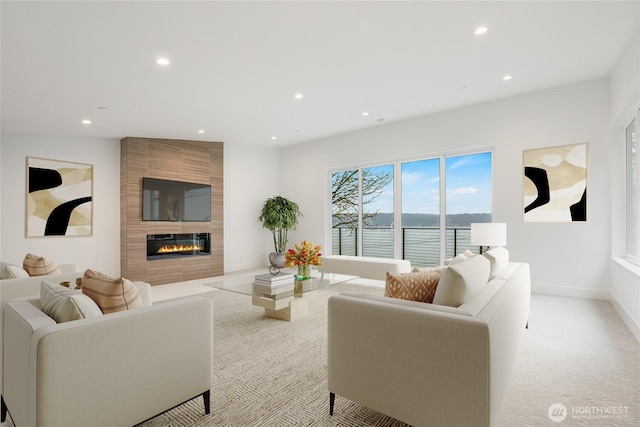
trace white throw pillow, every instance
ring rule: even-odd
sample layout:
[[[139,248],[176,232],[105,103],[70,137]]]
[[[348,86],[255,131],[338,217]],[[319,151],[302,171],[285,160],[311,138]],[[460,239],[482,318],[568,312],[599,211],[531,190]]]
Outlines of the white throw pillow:
[[[487,258],[479,256],[475,256],[471,258],[462,259],[452,263],[443,272],[434,297],[433,304],[458,307],[470,298],[477,294],[486,284],[489,279],[490,263]]]
[[[445,260],[445,264],[446,266],[450,265],[459,261],[468,259],[468,257],[463,253],[461,253],[459,254],[453,258],[450,258]]]
[[[468,258],[470,258],[477,255],[477,254],[468,249],[467,249],[462,253]]]
[[[483,254],[490,262],[490,272],[489,281],[495,277],[502,271],[507,267],[509,260],[509,253],[507,249],[503,247],[494,247],[488,251]]]
[[[80,292],[50,282],[42,281],[41,283],[40,302],[42,311],[58,323],[98,316],[102,316],[102,312],[97,304],[89,297]]]
[[[29,273],[21,267],[13,265],[6,265],[7,278],[11,279],[14,278],[26,278],[30,277]]]

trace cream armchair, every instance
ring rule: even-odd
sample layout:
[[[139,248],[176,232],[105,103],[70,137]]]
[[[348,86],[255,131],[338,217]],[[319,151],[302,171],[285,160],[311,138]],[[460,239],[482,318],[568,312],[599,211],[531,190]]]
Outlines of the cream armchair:
[[[196,397],[203,396],[205,413],[209,414],[209,400],[213,371],[213,309],[211,300],[194,296],[164,302],[131,310],[57,324],[39,309],[39,298],[16,300],[5,303],[3,307],[3,325],[4,345],[2,403],[2,422],[8,412],[17,427],[49,426],[129,426],[137,424]]]

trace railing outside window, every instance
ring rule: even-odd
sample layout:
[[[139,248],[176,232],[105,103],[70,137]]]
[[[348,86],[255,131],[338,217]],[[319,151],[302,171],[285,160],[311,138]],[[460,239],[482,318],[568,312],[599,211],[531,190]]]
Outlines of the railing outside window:
[[[436,266],[440,264],[440,227],[424,227],[418,228],[402,227],[402,249],[403,259],[409,260],[414,267]],[[393,228],[370,228],[363,230],[363,247],[365,252],[362,256],[386,258],[394,258],[393,247]],[[445,258],[450,258],[469,249],[477,254],[478,248],[470,244],[470,227],[446,227],[446,251]],[[357,229],[343,228],[333,228],[332,233],[333,246],[331,251],[335,255],[352,255],[357,256]]]

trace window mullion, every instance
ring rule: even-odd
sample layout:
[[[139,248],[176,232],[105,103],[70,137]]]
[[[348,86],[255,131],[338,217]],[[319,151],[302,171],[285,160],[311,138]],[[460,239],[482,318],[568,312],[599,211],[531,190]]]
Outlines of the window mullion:
[[[358,227],[356,247],[356,255],[362,255],[363,245],[363,209],[364,205],[363,200],[363,168],[359,167],[358,170]]]
[[[440,261],[439,265],[443,265],[446,257],[446,189],[445,156],[440,154],[439,161],[440,187]]]

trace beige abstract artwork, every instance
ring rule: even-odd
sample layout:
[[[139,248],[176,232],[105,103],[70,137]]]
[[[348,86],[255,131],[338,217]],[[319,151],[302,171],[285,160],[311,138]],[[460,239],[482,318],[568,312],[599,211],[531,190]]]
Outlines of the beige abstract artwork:
[[[588,143],[576,144],[527,150],[523,151],[523,188],[524,222],[554,222],[558,223],[573,222],[585,222],[587,218],[587,171]]]
[[[26,237],[65,236],[92,236],[92,216],[93,166],[88,164],[70,162],[33,157],[27,157],[26,229]]]

